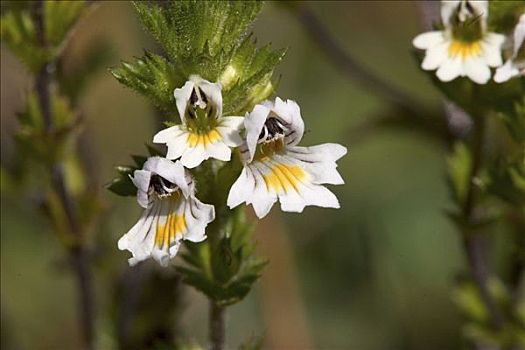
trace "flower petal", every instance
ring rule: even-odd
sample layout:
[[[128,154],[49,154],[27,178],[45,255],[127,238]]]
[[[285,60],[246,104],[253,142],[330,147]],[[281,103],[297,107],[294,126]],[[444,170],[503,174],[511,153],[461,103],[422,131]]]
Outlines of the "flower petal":
[[[217,117],[222,116],[222,98],[221,87],[220,83],[212,83],[197,76],[190,77],[206,96],[209,102],[213,103],[217,109]]]
[[[188,192],[188,185],[186,179],[184,167],[182,165],[179,161],[174,162],[165,158],[160,157],[156,156],[157,157],[151,157],[144,163],[143,169],[151,172],[157,174],[163,178],[176,185],[184,192]]]
[[[426,52],[425,57],[423,61],[421,66],[423,70],[434,70],[438,68],[443,62],[447,60],[448,56],[448,42],[444,42],[430,48]]]
[[[146,170],[135,170],[133,174],[134,175],[131,179],[133,183],[137,188],[137,201],[142,208],[147,208],[149,204],[148,194],[151,175],[151,172]]]
[[[296,102],[292,100],[288,100],[285,102],[278,97],[275,100],[272,110],[280,119],[284,121],[289,131],[285,136],[286,144],[292,146],[297,144],[301,140],[304,133],[304,123],[300,113],[300,107]]]
[[[231,149],[227,146],[221,141],[218,141],[218,142],[210,144],[206,147],[206,151],[209,157],[217,159],[223,161],[229,161],[231,158]]]
[[[519,74],[519,69],[515,66],[513,65],[511,60],[508,60],[505,64],[497,69],[494,76],[494,81],[497,83],[502,83],[507,81],[513,77],[518,76]]]
[[[462,63],[461,59],[458,55],[457,57],[447,59],[440,67],[437,71],[436,74],[439,79],[444,82],[448,82],[453,80],[459,76],[463,74]]]
[[[441,31],[433,31],[429,32],[423,33],[415,37],[412,42],[415,47],[419,49],[429,49],[445,42],[444,33]]]
[[[192,148],[187,148],[182,155],[180,161],[184,167],[191,169],[196,167],[202,163],[205,160],[209,158],[205,149],[202,145],[198,145]]]
[[[195,85],[193,81],[189,80],[180,88],[174,89],[174,95],[176,102],[177,109],[179,113],[180,118],[183,123],[185,123],[185,114],[188,103]]]
[[[200,242],[206,239],[205,230],[206,226],[215,219],[215,210],[213,205],[201,203],[197,198],[193,197],[186,201],[184,216],[188,229],[183,238],[186,240],[193,242]]]
[[[255,106],[253,110],[245,118],[244,123],[246,131],[246,142],[249,153],[249,161],[252,160],[255,153],[259,136],[267,118],[270,112],[270,108],[266,106],[260,104]]]
[[[234,147],[240,146],[243,142],[243,141],[239,133],[244,121],[244,117],[223,117],[220,121],[220,125],[215,129],[221,134],[222,140],[227,146]]]
[[[232,186],[229,193],[227,201],[228,208],[232,209],[242,203],[247,201],[250,196],[253,192],[255,187],[255,178],[248,167],[244,167],[239,177]]]
[[[482,58],[478,57],[471,57],[466,59],[464,63],[464,70],[466,75],[473,81],[479,84],[483,84],[487,83],[490,78],[491,73],[489,68]]]

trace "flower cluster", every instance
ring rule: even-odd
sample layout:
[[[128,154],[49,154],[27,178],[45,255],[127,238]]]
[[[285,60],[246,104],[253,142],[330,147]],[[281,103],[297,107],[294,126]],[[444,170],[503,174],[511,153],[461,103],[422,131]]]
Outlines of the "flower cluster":
[[[415,48],[427,50],[421,66],[423,70],[436,70],[436,75],[442,82],[448,82],[460,77],[466,77],[478,84],[485,84],[491,79],[491,68],[497,68],[494,79],[498,83],[504,82],[514,77],[525,74],[525,57],[523,45],[523,39],[525,35],[525,14],[521,16],[513,34],[507,38],[501,34],[487,31],[488,1],[458,0],[443,0],[441,4],[441,20],[444,27],[443,30],[424,33],[419,35],[412,41]],[[507,41],[512,48],[511,52],[507,61],[503,66],[502,53]]]
[[[194,75],[180,88],[175,89],[174,94],[181,123],[160,131],[153,138],[154,143],[167,144],[167,157],[150,157],[141,169],[134,172],[132,180],[137,189],[137,201],[144,211],[140,219],[118,242],[119,249],[131,251],[133,257],[128,261],[133,264],[152,257],[165,267],[176,254],[183,239],[198,243],[206,238],[205,227],[215,219],[215,210],[213,205],[201,203],[196,197],[196,185],[190,171],[210,158],[226,162],[231,160],[232,149],[236,149],[243,164],[242,172],[231,188],[227,200],[228,208],[234,208],[242,203],[251,204],[259,218],[266,216],[275,202],[280,201],[282,210],[292,212],[302,212],[305,206],[311,205],[339,209],[339,203],[334,194],[322,185],[344,183],[336,168],[336,161],[347,153],[346,147],[331,143],[308,147],[297,146],[303,136],[304,125],[298,104],[290,100],[284,101],[279,98],[255,106],[252,111],[244,116],[222,116],[221,84],[210,82]]]

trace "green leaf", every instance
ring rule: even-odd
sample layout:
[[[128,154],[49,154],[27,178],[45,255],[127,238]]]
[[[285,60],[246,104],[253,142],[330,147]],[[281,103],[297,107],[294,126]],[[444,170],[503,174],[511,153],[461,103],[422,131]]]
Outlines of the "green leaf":
[[[184,65],[195,66],[195,57],[204,53],[213,58],[233,51],[238,45],[247,28],[255,18],[262,5],[260,1],[171,1],[160,6],[149,6],[143,2],[134,2],[138,17],[144,26],[160,44],[173,62],[180,62]],[[214,80],[218,77],[202,75],[206,79]]]
[[[489,167],[487,183],[486,188],[487,192],[511,204],[519,207],[525,205],[525,150],[514,159],[506,158],[496,160]]]
[[[500,111],[498,114],[498,116],[503,122],[507,128],[510,134],[517,143],[523,145],[525,148],[525,94],[521,100],[514,103],[514,110]]]
[[[86,5],[84,1],[70,1],[48,0],[43,2],[43,12],[46,44],[56,48],[63,44],[63,42],[66,38],[69,31],[81,15]]]
[[[224,115],[233,114],[240,115],[252,109],[254,105],[266,99],[275,91],[277,84],[271,80],[275,68],[282,60],[287,50],[271,50],[269,45],[259,49],[256,48],[254,41],[248,36],[242,43],[236,52],[231,61],[221,74],[219,79],[225,91],[224,96]]]
[[[459,205],[465,201],[470,179],[470,173],[472,165],[472,158],[469,150],[463,142],[458,141],[454,146],[452,154],[447,158],[448,172],[448,179],[454,198]]]
[[[151,99],[154,104],[165,111],[171,111],[176,114],[175,99],[174,101],[173,92],[175,88],[182,86],[187,77],[175,66],[171,64],[163,57],[150,52],[146,51],[144,56],[132,63],[127,62],[123,62],[121,66],[117,68],[111,69],[111,73],[119,82],[128,87]]]
[[[52,55],[48,50],[42,49],[38,43],[36,29],[29,11],[26,11],[7,11],[1,16],[0,25],[1,40],[22,62],[26,64],[31,71],[35,73],[39,71],[44,64],[49,60]]]
[[[64,46],[69,32],[82,13],[86,6],[84,1],[67,1],[49,0],[42,2],[43,10],[42,16],[44,20],[44,33],[40,36],[37,30],[33,13],[36,2],[20,2],[19,6],[8,6],[3,12],[0,25],[2,42],[6,44],[28,67],[32,72],[36,73],[46,64],[56,57]]]
[[[58,95],[53,90],[50,97],[51,101],[51,120],[53,127],[51,130],[46,129],[45,125],[36,94],[31,94],[27,96],[25,109],[18,116],[20,126],[15,136],[21,156],[29,158],[46,164],[50,164],[65,159],[71,152],[74,148],[74,143],[80,132],[80,124],[74,112],[66,99]]]
[[[233,304],[243,299],[249,292],[260,276],[267,261],[254,257],[254,245],[251,241],[251,234],[253,226],[247,222],[242,209],[233,211],[229,217],[225,226],[226,235],[215,245],[211,246],[209,240],[196,244],[186,244],[188,250],[181,255],[186,264],[178,269],[183,276],[185,282],[203,293],[218,304],[224,306]],[[217,233],[213,232],[207,235]]]
[[[223,86],[224,115],[239,115],[251,109],[257,103],[269,97],[275,90],[277,82],[272,80],[273,71],[285,54],[285,50],[272,50],[269,46],[259,49],[246,33],[247,28],[261,8],[262,3],[258,1],[171,1],[160,5],[151,6],[143,2],[134,3],[140,21],[159,43],[166,53],[167,59],[146,51],[145,56],[132,63],[126,61],[119,67],[112,70],[113,75],[123,84],[151,99],[154,104],[165,111],[175,114],[176,110],[173,95],[173,90],[183,85],[190,75],[196,74],[210,81],[220,81]]]

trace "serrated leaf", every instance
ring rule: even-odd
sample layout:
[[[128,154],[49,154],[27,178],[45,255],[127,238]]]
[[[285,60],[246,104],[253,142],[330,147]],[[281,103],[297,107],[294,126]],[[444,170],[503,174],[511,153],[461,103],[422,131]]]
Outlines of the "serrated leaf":
[[[162,56],[146,51],[144,56],[132,63],[128,62],[123,62],[121,67],[115,68],[110,71],[119,82],[128,87],[151,99],[154,104],[165,111],[172,111],[176,114],[175,101],[173,95],[174,89],[182,85],[187,77],[174,65],[170,63]]]
[[[174,89],[182,86],[191,74],[197,74],[210,81],[220,81],[223,86],[224,115],[240,115],[249,110],[256,104],[268,98],[275,90],[277,82],[272,80],[273,71],[284,55],[285,50],[273,50],[268,46],[257,50],[253,41],[245,34],[247,28],[261,8],[262,3],[257,1],[192,1],[186,2],[172,1],[159,6],[150,6],[142,2],[134,2],[139,19],[145,27],[161,45],[167,54],[168,60],[150,53],[132,63],[124,62],[121,67],[112,70],[113,75],[122,83],[151,99],[153,103],[164,110],[176,114],[176,109],[172,94]]]

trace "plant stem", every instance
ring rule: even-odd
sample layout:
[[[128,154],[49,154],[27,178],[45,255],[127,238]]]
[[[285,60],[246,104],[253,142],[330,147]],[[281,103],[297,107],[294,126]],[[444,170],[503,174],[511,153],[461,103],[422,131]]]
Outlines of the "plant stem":
[[[224,319],[225,309],[214,302],[210,300],[209,336],[210,342],[210,350],[223,350],[225,341],[225,321]]]
[[[78,292],[78,300],[80,311],[80,321],[84,348],[88,350],[93,349],[93,325],[94,321],[93,300],[93,290],[87,252],[83,243],[81,230],[75,212],[73,199],[65,186],[65,180],[62,164],[55,163],[50,166],[51,184],[59,199],[67,221],[67,226],[71,234],[75,239],[75,243],[69,247],[69,251],[72,267],[76,276]],[[56,61],[51,61],[44,65],[36,77],[35,84],[35,89],[37,94],[46,132],[52,132],[54,127],[50,107],[50,86],[52,82],[51,72],[53,69]],[[48,46],[45,39],[43,2],[37,1],[34,5],[34,15],[35,23],[40,44],[43,47]]]
[[[467,229],[463,233],[463,244],[470,272],[478,290],[481,298],[487,310],[492,327],[496,330],[502,329],[504,321],[503,316],[491,296],[487,286],[490,277],[490,273],[487,261],[483,238],[479,233],[474,233]],[[462,214],[467,223],[472,223],[474,220],[476,200],[476,187],[474,183],[479,174],[482,165],[485,127],[485,120],[482,116],[475,120],[473,127],[472,151],[473,157],[472,165],[469,177],[469,182],[466,199],[462,209]]]

